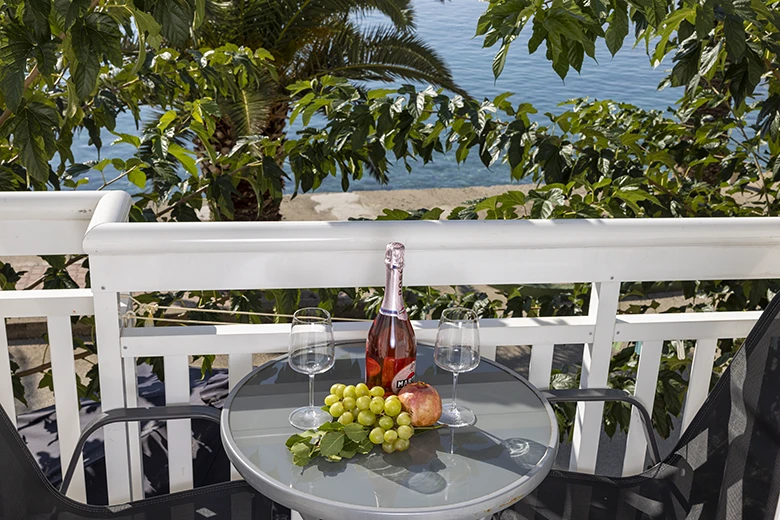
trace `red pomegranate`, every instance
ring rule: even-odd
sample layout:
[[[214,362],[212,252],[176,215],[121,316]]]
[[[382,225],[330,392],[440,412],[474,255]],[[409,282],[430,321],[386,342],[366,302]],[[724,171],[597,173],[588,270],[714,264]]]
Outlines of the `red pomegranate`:
[[[418,427],[432,426],[438,422],[442,412],[442,405],[440,396],[434,387],[423,382],[414,382],[403,387],[398,393],[398,397],[402,404],[403,410],[408,412],[411,416],[413,426]]]

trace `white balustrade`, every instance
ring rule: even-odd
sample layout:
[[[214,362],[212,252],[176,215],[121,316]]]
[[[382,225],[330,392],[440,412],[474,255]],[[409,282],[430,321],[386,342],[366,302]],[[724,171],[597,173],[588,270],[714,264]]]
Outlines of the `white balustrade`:
[[[621,282],[780,278],[780,218],[521,221],[200,223],[125,223],[128,200],[125,194],[54,194],[0,194],[0,255],[87,253],[90,258],[92,290],[26,292],[24,297],[0,292],[0,319],[17,315],[10,312],[58,318],[49,323],[57,333],[53,372],[66,365],[63,316],[95,313],[103,405],[107,409],[138,404],[135,362],[139,357],[164,356],[167,403],[189,402],[189,355],[228,354],[230,387],[251,371],[251,354],[282,352],[287,348],[289,324],[282,324],[123,328],[119,319],[121,294],[151,291],[228,290],[380,286],[385,282],[382,258],[387,241],[401,241],[407,246],[407,285],[562,284],[584,282],[593,283],[590,312],[587,316],[495,319],[482,320],[480,326],[486,357],[493,357],[499,345],[531,345],[530,381],[542,389],[549,385],[555,345],[584,344],[582,387],[591,388],[605,386],[614,343],[642,342],[636,389],[636,398],[652,408],[663,342],[669,340],[696,340],[696,346],[682,423],[688,424],[706,397],[718,339],[744,338],[761,313],[749,312],[623,315],[616,313]],[[105,427],[110,502],[141,498],[142,470],[137,425]],[[578,406],[571,469],[590,473],[595,469],[603,404],[593,403]],[[168,425],[171,490],[192,487],[190,421],[177,421]],[[646,447],[638,415],[633,413],[623,471],[627,476],[643,470]],[[13,412],[4,328],[0,326],[0,405]],[[337,322],[334,327],[338,340],[363,340],[370,324],[363,322]],[[436,332],[436,321],[413,322],[419,341],[433,342]],[[76,432],[70,422],[67,426],[67,444]],[[73,393],[59,407],[73,407]],[[70,384],[60,378],[58,389]]]

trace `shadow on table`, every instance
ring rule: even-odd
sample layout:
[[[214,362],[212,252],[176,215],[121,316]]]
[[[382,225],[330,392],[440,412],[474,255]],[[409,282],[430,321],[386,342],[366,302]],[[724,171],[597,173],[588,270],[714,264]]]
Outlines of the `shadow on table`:
[[[400,453],[387,454],[375,451],[364,457],[332,463],[322,460],[318,461],[317,468],[327,476],[334,476],[345,470],[347,464],[357,464],[388,480],[422,494],[436,494],[448,487],[448,478],[468,478],[476,467],[477,462],[494,466],[515,473],[521,478],[537,466],[547,451],[547,447],[533,440],[519,438],[499,439],[473,426],[460,429],[443,429],[427,432],[414,438],[408,451]]]

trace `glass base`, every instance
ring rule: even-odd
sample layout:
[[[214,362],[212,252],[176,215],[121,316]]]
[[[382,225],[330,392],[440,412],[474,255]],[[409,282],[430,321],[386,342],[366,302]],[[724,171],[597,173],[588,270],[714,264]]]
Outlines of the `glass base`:
[[[307,407],[309,406],[296,409],[289,415],[289,423],[294,427],[300,430],[316,429],[323,424],[330,421],[332,418],[328,412],[316,407]]]
[[[442,410],[442,414],[439,420],[439,423],[452,428],[457,428],[474,425],[476,421],[476,416],[473,411],[466,407],[458,405],[456,406],[450,403],[443,406]]]

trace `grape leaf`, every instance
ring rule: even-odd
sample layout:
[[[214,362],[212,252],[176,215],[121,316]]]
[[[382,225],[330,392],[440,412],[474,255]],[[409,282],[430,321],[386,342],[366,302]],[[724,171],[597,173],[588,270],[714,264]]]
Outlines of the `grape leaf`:
[[[352,441],[356,443],[360,443],[367,437],[369,432],[361,425],[357,423],[351,423],[344,426],[344,431],[347,437]]]
[[[305,466],[310,462],[311,458],[311,449],[306,443],[298,443],[293,445],[290,449],[293,455],[293,464],[300,466]]]
[[[340,431],[344,429],[344,425],[340,423],[333,421],[335,422],[328,422],[323,424],[319,426],[318,430],[324,432],[336,431]]]
[[[339,455],[342,458],[351,458],[357,453],[357,449],[350,450],[342,449]]]
[[[320,443],[320,449],[323,456],[327,457],[338,456],[342,449],[343,448],[346,436],[344,432],[328,432],[323,437]]]
[[[366,437],[358,444],[357,452],[361,454],[366,454],[370,453],[374,446],[368,437]]]

